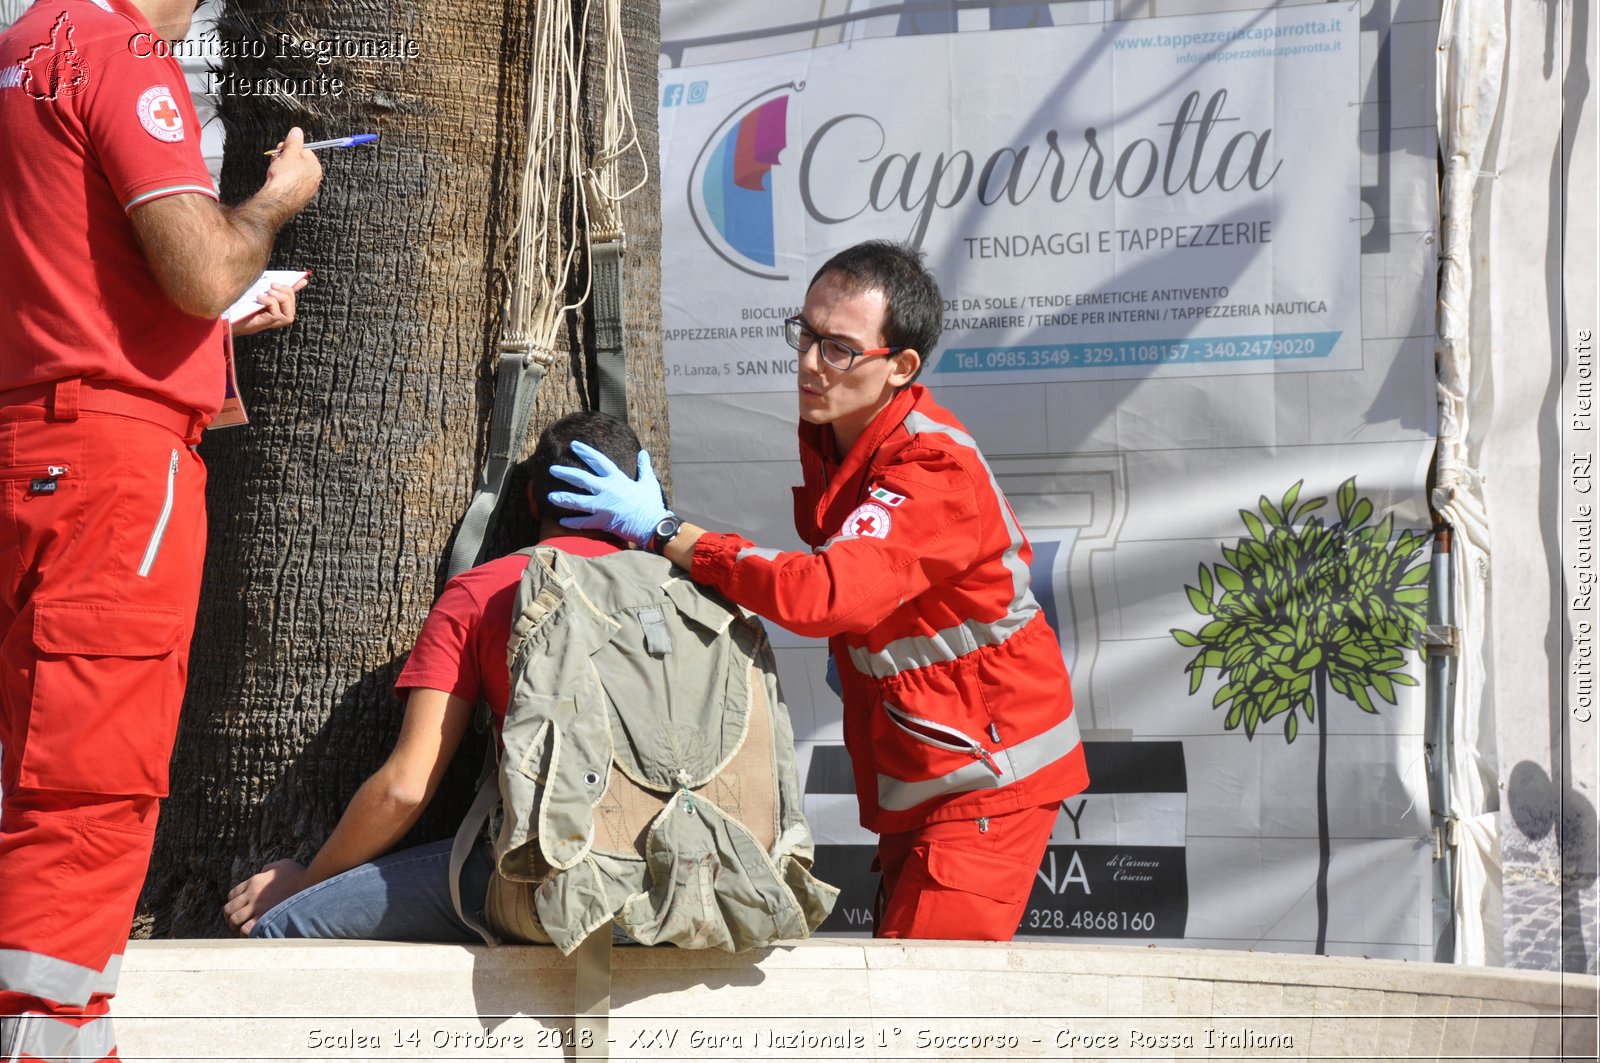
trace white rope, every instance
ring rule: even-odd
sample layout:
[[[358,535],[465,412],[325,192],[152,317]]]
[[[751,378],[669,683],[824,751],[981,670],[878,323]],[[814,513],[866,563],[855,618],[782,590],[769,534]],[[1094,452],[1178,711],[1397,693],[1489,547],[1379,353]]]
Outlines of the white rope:
[[[564,297],[576,257],[576,239],[565,239],[553,248],[548,234],[562,229],[561,209],[571,190],[578,189],[582,174],[579,135],[575,119],[579,82],[579,66],[571,8],[567,3],[535,3],[530,66],[527,137],[517,219],[506,244],[510,293],[501,348],[530,350],[537,356],[551,357],[566,308]]]
[[[621,0],[601,0],[602,10],[604,101],[601,142],[586,173],[586,190],[591,221],[591,239],[614,237],[622,229],[618,207],[622,200],[642,188],[648,179],[649,165],[639,138],[631,101],[631,83],[627,65],[626,45],[622,29]],[[641,176],[634,185],[620,192],[622,159],[631,152],[639,160]]]
[[[524,350],[551,361],[565,313],[582,305],[589,297],[588,284],[571,304],[564,301],[581,242],[617,238],[622,230],[618,205],[648,181],[648,161],[639,138],[631,101],[620,0],[599,0],[603,54],[601,137],[588,166],[584,165],[579,113],[582,77],[588,43],[587,28],[595,0],[586,0],[582,24],[574,25],[572,4],[534,2],[527,140],[517,215],[502,263],[508,275],[509,297],[501,349]],[[633,186],[622,190],[621,161],[630,153],[638,158],[643,174]],[[570,231],[563,225],[562,206],[571,201],[578,216]],[[551,232],[570,232],[570,237],[554,243],[548,238]]]

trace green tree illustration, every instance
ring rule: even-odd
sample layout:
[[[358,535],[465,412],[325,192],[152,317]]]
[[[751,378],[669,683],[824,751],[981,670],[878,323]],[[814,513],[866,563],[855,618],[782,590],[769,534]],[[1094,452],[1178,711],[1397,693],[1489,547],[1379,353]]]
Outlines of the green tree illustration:
[[[1370,525],[1375,506],[1358,494],[1354,476],[1337,489],[1338,522],[1311,515],[1326,505],[1327,497],[1300,501],[1302,481],[1296,482],[1276,506],[1263,494],[1257,512],[1239,511],[1249,535],[1222,549],[1224,562],[1198,566],[1198,586],[1185,586],[1192,608],[1211,620],[1195,632],[1171,628],[1173,639],[1197,652],[1187,666],[1191,694],[1198,692],[1208,669],[1222,682],[1213,699],[1213,709],[1226,707],[1225,730],[1243,727],[1249,740],[1264,723],[1280,717],[1287,742],[1296,740],[1301,712],[1319,731],[1317,786],[1320,856],[1316,888],[1318,910],[1317,953],[1326,952],[1330,842],[1326,773],[1328,686],[1375,715],[1377,698],[1395,704],[1395,687],[1417,685],[1405,672],[1407,651],[1417,649],[1424,626],[1429,568],[1426,557],[1411,565],[1429,536],[1408,530],[1393,538],[1391,517]]]

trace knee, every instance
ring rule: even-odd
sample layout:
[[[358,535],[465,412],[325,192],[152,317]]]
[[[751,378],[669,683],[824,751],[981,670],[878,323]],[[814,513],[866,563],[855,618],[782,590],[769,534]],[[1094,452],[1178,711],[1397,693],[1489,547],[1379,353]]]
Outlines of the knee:
[[[254,939],[280,939],[293,936],[285,932],[284,926],[275,918],[271,918],[275,913],[270,912],[256,921],[247,937]]]
[[[302,914],[298,910],[295,902],[302,894],[296,894],[280,902],[257,919],[248,936],[254,939],[272,939],[303,938],[317,936]]]

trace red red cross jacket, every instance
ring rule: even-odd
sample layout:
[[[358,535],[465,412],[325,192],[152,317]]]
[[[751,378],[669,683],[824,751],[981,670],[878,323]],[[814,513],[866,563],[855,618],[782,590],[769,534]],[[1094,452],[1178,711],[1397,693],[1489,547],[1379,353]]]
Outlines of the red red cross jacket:
[[[845,743],[851,755],[863,826],[882,834],[934,821],[1002,813],[1072,796],[1088,784],[1066,670],[1058,643],[1028,586],[1031,550],[989,468],[964,426],[915,384],[880,412],[842,461],[834,453],[832,430],[802,423],[799,436],[805,486],[795,489],[795,526],[811,553],[768,551],[732,534],[704,535],[695,548],[692,577],[799,634],[828,637],[843,687]]]

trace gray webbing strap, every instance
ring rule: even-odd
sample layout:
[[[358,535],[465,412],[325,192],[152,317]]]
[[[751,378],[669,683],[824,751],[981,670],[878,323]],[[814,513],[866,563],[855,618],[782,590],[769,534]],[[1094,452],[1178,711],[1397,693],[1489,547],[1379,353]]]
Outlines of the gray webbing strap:
[[[449,863],[449,883],[451,898],[456,912],[463,921],[477,931],[487,945],[498,945],[500,939],[466,910],[462,902],[460,880],[465,863],[500,796],[497,778],[497,740],[492,733],[488,738],[488,744],[475,798],[454,838]]]
[[[546,372],[548,356],[522,349],[507,349],[510,345],[503,344],[496,376],[495,397],[490,428],[490,450],[481,480],[459,528],[446,575],[451,578],[479,563],[482,549],[508,475],[519,454],[538,390]]]
[[[0,1063],[14,1063],[20,1054],[21,1028],[24,1021],[24,1016],[0,1017]]]
[[[574,1058],[584,1060],[609,1060],[609,1016],[611,1005],[611,974],[612,930],[607,924],[591,932],[580,944],[575,952],[574,1025],[577,1041]]]
[[[594,328],[594,357],[597,385],[597,409],[626,423],[628,419],[626,356],[623,326],[622,263],[625,247],[625,236],[618,232],[615,238],[595,242],[591,247],[592,308]]]

